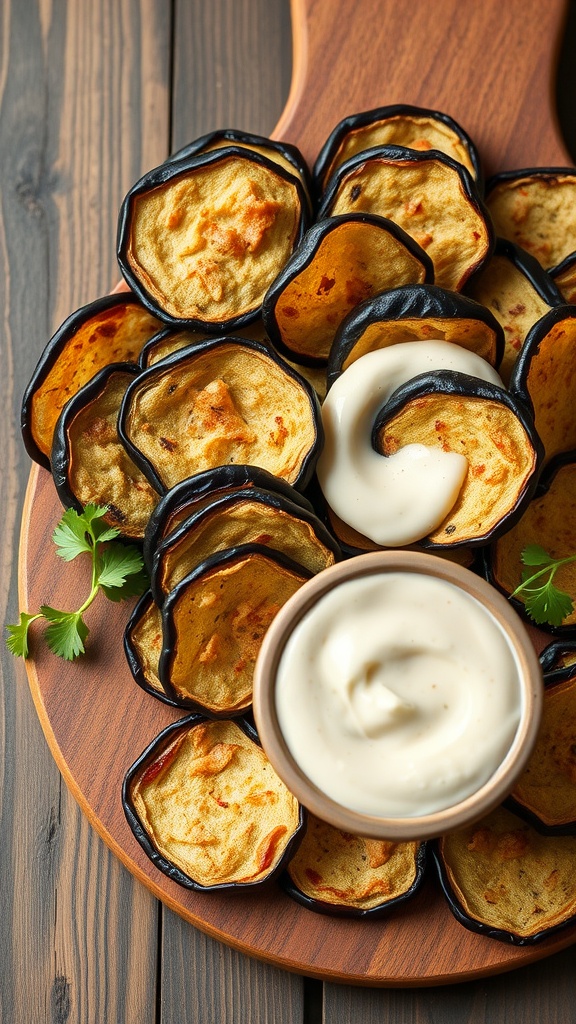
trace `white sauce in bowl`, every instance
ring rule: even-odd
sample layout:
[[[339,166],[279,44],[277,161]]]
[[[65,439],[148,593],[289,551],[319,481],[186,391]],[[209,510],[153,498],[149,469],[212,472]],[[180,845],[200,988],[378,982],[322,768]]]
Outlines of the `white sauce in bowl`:
[[[393,455],[384,457],[372,448],[371,433],[376,414],[398,387],[419,374],[440,369],[451,369],[503,386],[500,376],[483,358],[452,343],[435,340],[402,343],[368,353],[350,365],[331,387],[322,407],[325,443],[317,468],[319,482],[328,504],[343,521],[381,546],[403,546],[422,539],[442,523],[455,503],[467,472],[468,464],[465,456],[418,444],[406,445]]]
[[[322,596],[296,625],[283,650],[276,675],[275,700],[279,726],[292,756],[309,779],[333,800],[353,810],[378,817],[417,817],[452,807],[481,788],[500,766],[513,742],[521,716],[522,700],[517,658],[501,627],[476,599],[450,582],[416,572],[374,573],[342,582]]]

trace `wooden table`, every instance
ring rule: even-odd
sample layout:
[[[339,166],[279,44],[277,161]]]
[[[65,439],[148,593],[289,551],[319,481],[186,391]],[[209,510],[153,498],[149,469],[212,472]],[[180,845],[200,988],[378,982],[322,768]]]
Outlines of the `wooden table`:
[[[3,434],[0,451],[3,542],[1,548],[4,622],[17,620],[16,561],[24,491],[30,468],[17,428],[22,392],[41,350],[57,325],[74,309],[109,290],[118,278],[114,253],[117,208],[125,192],[141,173],[160,162],[169,152],[208,129],[230,125],[265,134],[273,129],[288,94],[291,68],[289,0],[131,0],[6,0],[2,7],[0,187],[2,191],[0,251]],[[3,1024],[206,1024],[320,1024],[426,1021],[433,1022],[564,1022],[575,1020],[574,947],[530,967],[487,980],[436,989],[366,990],[309,980],[251,960],[202,934],[163,907],[129,875],[90,828],[67,791],[45,743],[29,693],[23,665],[2,650],[0,805],[3,829],[0,850],[0,1019]],[[563,70],[560,109],[573,110],[574,78]],[[566,124],[574,153],[574,125]]]

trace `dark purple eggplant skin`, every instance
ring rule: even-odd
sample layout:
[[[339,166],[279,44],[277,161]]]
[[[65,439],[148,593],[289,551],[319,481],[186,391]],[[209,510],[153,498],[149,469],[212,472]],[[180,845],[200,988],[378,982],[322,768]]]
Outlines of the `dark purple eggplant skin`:
[[[570,926],[576,922],[576,915],[558,925],[545,929],[531,936],[521,936],[511,931],[494,928],[467,915],[462,909],[450,884],[443,859],[439,849],[439,840],[433,840],[430,845],[430,851],[432,858],[432,862],[435,866],[442,891],[453,915],[464,927],[471,931],[505,943],[520,946],[534,945]]]
[[[310,501],[284,480],[259,467],[241,464],[230,464],[203,471],[180,482],[165,493],[156,506],[150,518],[145,534],[143,548],[144,561],[150,572],[155,550],[161,541],[167,521],[193,498],[203,498],[212,493],[224,489],[241,489],[250,486],[263,490],[278,493],[310,513],[314,513],[314,507]]]
[[[186,158],[168,161],[148,172],[130,189],[122,203],[119,216],[117,236],[117,258],[123,277],[145,307],[159,319],[173,327],[197,329],[214,334],[248,325],[260,316],[260,307],[218,323],[213,323],[195,318],[177,318],[167,313],[146,290],[134,273],[128,259],[133,203],[137,197],[163,185],[194,169],[208,167],[230,157],[235,157],[267,167],[279,176],[294,185],[297,191],[301,209],[299,225],[294,242],[294,249],[298,246],[306,230],[308,218],[308,198],[298,178],[285,171],[283,167],[248,149],[232,145]]]
[[[576,449],[561,453],[552,458],[542,471],[530,500],[540,497],[548,491],[555,476],[559,469],[566,464],[576,462]],[[524,603],[513,597],[499,585],[494,576],[492,568],[494,552],[492,543],[483,550],[483,574],[487,581],[504,595],[510,602],[519,615],[529,624],[534,625],[533,621],[526,611]],[[566,640],[576,639],[576,624],[563,626],[554,626],[547,623],[545,627],[546,632]],[[548,669],[543,665],[543,669],[546,674]]]
[[[539,657],[544,676],[545,684],[553,684],[571,679],[576,673],[576,663],[566,666],[558,666],[558,660],[564,655],[572,655],[576,658],[576,639],[572,640],[554,640],[543,649]]]
[[[493,332],[496,340],[496,368],[501,361],[504,351],[504,334],[501,325],[487,308],[461,293],[449,291],[432,284],[415,284],[402,286],[388,290],[359,304],[345,319],[336,332],[328,364],[327,383],[328,390],[342,372],[342,366],[349,353],[367,328],[372,322],[387,321],[400,321],[406,319],[420,319],[435,318],[476,320],[485,325]]]
[[[139,687],[156,699],[172,707],[179,707],[167,694],[157,690],[148,683],[145,677],[131,638],[132,630],[147,609],[153,602],[153,597],[149,589],[139,599],[131,614],[124,633],[123,642],[125,656],[133,678]]]
[[[300,805],[298,826],[287,846],[283,856],[274,870],[264,880],[245,883],[226,883],[209,886],[203,886],[192,879],[158,852],[149,837],[131,803],[129,792],[132,780],[148,760],[153,758],[158,748],[168,743],[182,731],[186,731],[192,726],[210,720],[200,714],[191,714],[172,723],[157,736],[128,770],[122,783],[122,806],[131,831],[138,842],[157,869],[185,888],[198,892],[226,891],[228,893],[243,892],[267,885],[281,873],[285,864],[294,854],[305,834],[307,823],[306,810]],[[253,742],[261,746],[257,733],[248,721],[237,717],[234,721]]]
[[[104,388],[109,377],[115,373],[124,373],[129,374],[135,378],[141,374],[140,368],[136,364],[126,363],[117,363],[108,365],[101,370],[66,403],[56,425],[51,456],[52,475],[59,498],[65,508],[73,508],[79,512],[83,512],[83,507],[70,488],[68,476],[70,455],[68,446],[67,431],[69,422],[83,408],[97,397]]]
[[[23,397],[20,419],[23,443],[30,458],[49,471],[51,470],[50,460],[39,450],[32,436],[30,424],[32,401],[37,388],[41,385],[57,360],[63,347],[76,332],[90,318],[104,311],[119,305],[141,303],[133,293],[124,291],[99,298],[73,312],[61,325],[46,345],[38,362]]]
[[[324,434],[318,397],[312,386],[300,375],[271,350],[258,342],[230,337],[220,337],[209,339],[187,347],[162,360],[140,373],[138,385],[146,382],[150,376],[159,374],[178,365],[190,357],[206,353],[225,343],[233,343],[259,353],[276,362],[286,374],[293,378],[304,390],[310,403],[315,426],[316,436],[315,443],[304,460],[298,478],[292,486],[299,490],[304,490],[310,481],[324,442]],[[126,422],[130,409],[131,397],[135,388],[130,384],[123,400],[118,419],[118,433],[130,456],[155,489],[162,495],[166,494],[168,489],[151,463],[126,435]]]
[[[192,698],[181,698],[170,682],[170,671],[176,640],[176,634],[173,623],[172,610],[187,586],[203,576],[208,571],[232,564],[251,554],[260,554],[271,562],[283,566],[307,580],[311,579],[314,574],[282,553],[274,551],[265,546],[256,544],[246,544],[215,553],[203,561],[194,569],[166,596],[162,605],[163,645],[159,661],[159,678],[167,694],[176,706],[198,713],[210,720],[230,719],[245,715],[247,708],[234,712],[229,711],[215,712]]]
[[[402,244],[422,265],[425,271],[425,281],[432,283],[434,278],[434,269],[431,259],[421,247],[396,223],[386,218],[374,214],[355,213],[335,216],[317,222],[308,230],[299,246],[269,288],[264,298],[262,306],[262,317],[268,336],[277,350],[285,357],[304,366],[326,366],[326,360],[304,355],[292,351],[284,342],[275,315],[276,305],[288,285],[312,262],[322,242],[329,233],[347,222],[371,224],[386,231]]]
[[[494,249],[493,255],[506,257],[526,278],[537,293],[549,306],[553,307],[564,304],[564,300],[558,288],[550,276],[549,272],[545,270],[533,255],[513,242],[497,236]],[[475,274],[471,276],[462,293],[466,294],[469,283],[473,282]]]
[[[187,517],[179,527],[169,533],[157,546],[152,560],[151,577],[151,589],[156,604],[161,608],[166,596],[162,589],[158,578],[161,562],[166,552],[188,532],[214,511],[224,511],[241,500],[251,500],[280,510],[311,525],[319,541],[334,553],[336,562],[342,559],[342,553],[336,539],[315,513],[310,513],[301,506],[291,501],[278,492],[266,491],[255,487],[248,489],[240,489],[218,497],[207,506]],[[265,550],[276,551],[273,545],[261,545]]]
[[[531,360],[538,351],[541,343],[551,329],[563,320],[576,319],[576,305],[563,304],[553,308],[537,321],[528,333],[512,370],[509,383],[509,391],[521,399],[533,409],[533,403],[528,390],[527,383]]]
[[[441,122],[457,134],[467,149],[475,172],[477,189],[481,194],[483,186],[483,176],[479,153],[475,144],[465,130],[447,114],[432,109],[403,104],[394,104],[373,109],[346,117],[337,124],[322,147],[314,165],[312,174],[316,195],[322,194],[324,179],[328,168],[344,136],[353,130],[381,120],[403,115],[428,117]]]
[[[380,905],[367,909],[337,905],[313,898],[302,892],[294,883],[287,871],[282,872],[279,880],[281,887],[291,898],[310,911],[334,917],[343,917],[366,920],[370,920],[382,918],[395,911],[414,897],[420,889],[426,875],[427,863],[427,851],[428,843],[422,843],[418,850],[416,858],[416,877],[408,890],[394,899]]]
[[[549,276],[553,284],[557,289],[556,281],[557,277],[564,273],[567,270],[573,268],[576,263],[576,251],[569,254],[558,264],[550,270],[545,272],[547,276]],[[562,294],[561,297],[561,301],[564,301]]]
[[[520,421],[526,432],[536,455],[536,469],[516,504],[493,531],[476,539],[470,539],[447,547],[482,547],[510,529],[518,520],[534,495],[538,482],[538,470],[544,457],[544,451],[541,440],[536,432],[530,410],[521,400],[516,399],[502,388],[469,375],[449,370],[441,370],[418,375],[397,389],[376,416],[372,434],[372,447],[378,452],[377,436],[381,428],[412,399],[429,394],[442,394],[485,399],[498,402],[513,412]],[[419,543],[424,547],[434,550],[445,546],[424,539]]]

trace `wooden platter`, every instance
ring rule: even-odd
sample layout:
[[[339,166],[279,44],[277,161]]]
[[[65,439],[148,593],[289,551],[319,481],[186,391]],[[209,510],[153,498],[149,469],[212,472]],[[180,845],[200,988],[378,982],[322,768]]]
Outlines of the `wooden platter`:
[[[94,827],[129,870],[166,904],[202,930],[240,950],[287,969],[328,980],[379,986],[409,986],[442,984],[505,971],[544,957],[576,941],[576,927],[534,947],[512,947],[468,932],[454,920],[432,879],[413,902],[384,921],[356,922],[312,914],[291,901],[275,885],[253,895],[201,895],[181,889],[153,867],[130,833],[121,807],[120,788],[125,771],[155,735],[180,714],[142,692],[133,682],[123,655],[121,636],[130,608],[100,600],[87,613],[91,631],[88,656],[73,664],[62,662],[33,640],[27,668],[32,694],[48,743],[66,782]],[[374,0],[292,0],[295,51],[293,88],[275,135],[298,144],[311,162],[332,126],[346,114],[384,104],[404,102],[442,109],[461,122],[478,144],[488,173],[510,167],[570,164],[556,124],[553,100],[554,69],[566,5],[564,0],[510,0],[509,4],[416,0],[408,6]],[[82,596],[89,586],[88,568],[76,562],[65,566],[56,556],[50,538],[62,511],[48,473],[35,467],[31,474],[23,520],[20,561],[20,605],[31,610],[44,603],[68,608],[72,592]]]

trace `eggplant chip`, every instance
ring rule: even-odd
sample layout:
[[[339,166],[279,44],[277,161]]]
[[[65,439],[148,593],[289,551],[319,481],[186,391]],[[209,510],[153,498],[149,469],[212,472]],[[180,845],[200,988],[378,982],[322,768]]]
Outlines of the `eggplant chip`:
[[[242,713],[251,703],[254,664],[265,633],[280,608],[313,574],[284,556],[257,545],[246,545],[212,555],[179,583],[166,598],[162,607],[163,647],[159,663],[159,678],[167,694],[182,706],[203,711],[214,717]]]
[[[382,916],[415,895],[422,881],[425,864],[425,845],[417,842],[399,843],[364,838],[340,831],[309,813],[306,834],[295,855],[290,861],[282,880],[283,886],[290,895],[309,909],[323,913],[360,917],[375,917]]]
[[[473,826],[448,834],[438,841],[436,856],[443,888],[451,909],[459,921],[471,930],[486,934],[495,939],[520,945],[538,942],[561,928],[573,923],[576,913],[576,837],[568,836],[551,837],[542,835],[506,809],[500,808]]]
[[[576,640],[554,640],[544,648],[540,655],[540,660],[546,683],[556,683],[572,677],[574,664],[576,666]]]
[[[391,287],[434,280],[432,263],[424,251],[397,225],[380,217],[364,214],[352,214],[323,220],[309,230],[298,248],[269,289],[263,301],[262,316],[272,342],[282,353],[299,362],[326,363],[337,327],[350,311],[362,301]]]
[[[396,390],[376,419],[373,435],[373,447],[383,455],[389,456],[408,444],[417,443],[464,455],[468,461],[468,470],[457,500],[445,520],[427,537],[426,546],[479,545],[509,529],[522,513],[535,489],[542,450],[530,416],[525,407],[501,388],[470,376],[452,371],[438,371],[434,374],[422,374]]]
[[[24,444],[31,458],[50,471],[50,457],[56,423],[65,403],[100,370],[109,364],[122,362],[135,363],[146,341],[158,332],[160,321],[146,310],[131,292],[123,292],[101,298],[81,308],[67,318],[48,343],[36,367],[23,399],[21,421]]]
[[[131,673],[138,685],[148,693],[164,702],[173,706],[179,706],[165,692],[158,675],[158,665],[162,647],[162,624],[161,613],[154,601],[151,592],[147,591],[139,600],[131,615],[124,634],[124,650]]]
[[[489,309],[501,325],[504,331],[505,349],[499,372],[505,384],[509,382],[512,367],[529,331],[540,318],[552,308],[562,303],[562,296],[547,274],[533,256],[505,239],[498,239],[494,253],[486,264],[467,284],[466,293]]]
[[[563,305],[552,310],[539,320],[529,333],[511,375],[509,389],[532,403],[536,428],[544,446],[546,462],[559,453],[576,449],[576,376],[574,369],[576,354],[576,306]]]
[[[181,160],[168,162],[148,173],[130,190],[121,208],[118,237],[118,258],[124,278],[151,311],[172,325],[219,330],[242,325],[257,317],[264,294],[297,245],[305,227],[307,201],[299,179],[274,162],[246,148],[230,146]]]
[[[486,201],[497,234],[515,243],[532,254],[545,269],[554,268],[576,249],[576,170],[572,168],[530,168],[501,173],[493,177],[487,184]]]
[[[555,268],[549,273],[554,283],[559,290],[565,303],[572,304],[576,304],[576,251],[569,255]]]
[[[329,388],[340,374],[354,362],[368,352],[408,341],[440,339],[474,352],[495,367],[499,365],[504,349],[504,338],[502,329],[492,313],[481,304],[465,296],[429,284],[421,284],[395,288],[362,303],[347,316],[336,333],[329,359],[327,375]]]
[[[219,889],[252,886],[270,880],[279,872],[300,841],[304,826],[304,814],[297,801],[277,776],[248,725],[229,721],[209,722],[197,716],[189,716],[164,730],[128,771],[123,784],[123,805],[130,826],[136,838],[158,869],[185,887],[196,890]]]
[[[569,677],[563,681],[545,680],[545,687],[542,719],[535,747],[525,770],[518,781],[508,802],[510,809],[529,821],[537,830],[547,834],[576,834],[576,670],[573,665]]]
[[[511,595],[521,583],[522,569],[522,553],[527,546],[536,543],[547,551],[553,559],[558,559],[572,555],[576,549],[576,452],[572,451],[554,460],[547,467],[541,477],[536,495],[524,511],[521,519],[493,545],[490,551],[488,570],[488,580],[507,595]],[[576,564],[569,563],[558,567],[554,577],[554,584],[576,602]],[[565,636],[576,635],[576,611],[572,611],[558,626],[545,626],[551,631]],[[519,612],[526,615],[522,595],[518,595],[512,601]]]
[[[143,372],[126,393],[118,423],[120,435],[131,455],[156,488],[162,492],[195,473],[229,463],[255,464],[292,483],[303,488],[309,480],[321,447],[321,430],[318,399],[307,382],[257,343],[230,339],[213,339],[184,350]]]
[[[171,590],[198,565],[215,552],[253,543],[281,552],[315,574],[334,563],[339,555],[338,546],[321,521],[314,515],[276,493],[251,488],[244,490],[240,489],[218,499],[189,517],[160,543],[155,552],[151,577],[151,585],[156,602],[161,605],[166,594]]]
[[[428,253],[433,263],[436,284],[447,289],[459,291],[470,275],[479,268],[492,251],[493,239],[491,223],[478,195],[473,180],[464,167],[436,150],[423,153],[397,146],[384,146],[366,150],[342,164],[329,181],[318,218],[354,212],[372,213],[394,220]]]
[[[465,131],[451,118],[442,112],[408,105],[394,105],[379,108],[350,116],[341,121],[330,134],[317,159],[313,173],[313,177],[320,191],[325,188],[329,178],[342,163],[366,149],[378,146],[395,145],[426,152],[432,149],[440,151],[465,166],[472,176],[477,179],[481,178],[479,157],[476,147]]]
[[[142,540],[150,516],[160,496],[130,457],[118,436],[117,425],[118,412],[127,388],[138,375],[138,368],[129,364],[112,364],[99,372],[66,404],[56,426],[51,459],[53,477],[59,497],[65,507],[74,507],[79,511],[88,503],[107,506],[108,510],[104,518],[109,525],[119,529],[124,537]]]
[[[173,354],[199,342],[207,340],[213,337],[213,333],[200,330],[177,330],[170,328],[165,328],[149,339],[142,349],[139,360],[139,365],[145,369],[157,363]],[[243,328],[238,328],[235,332],[235,337],[265,342],[267,338],[261,319]]]

